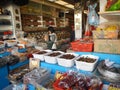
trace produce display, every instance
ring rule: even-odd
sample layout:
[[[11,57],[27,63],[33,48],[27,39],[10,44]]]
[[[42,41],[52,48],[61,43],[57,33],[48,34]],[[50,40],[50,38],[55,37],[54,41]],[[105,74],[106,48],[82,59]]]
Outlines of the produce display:
[[[85,62],[92,63],[96,61],[96,59],[88,57],[79,57],[81,58],[77,59],[77,61],[81,61]]]
[[[48,55],[49,56],[57,56],[61,54],[60,52],[55,52]]]
[[[11,71],[9,73],[8,77],[11,83],[20,83],[23,77],[26,73],[30,72],[29,68],[28,70],[28,65],[23,65],[25,66],[22,66]]]
[[[75,56],[70,54],[64,54],[66,55],[62,55],[60,58],[68,59],[72,59],[76,57]]]
[[[41,59],[39,60],[44,61],[46,59],[43,57],[51,52],[53,51],[50,50],[43,50],[32,54],[34,58]]]
[[[114,3],[108,8],[107,11],[116,11],[116,10],[120,10],[120,0],[117,0],[117,1],[115,0],[115,1],[114,0],[111,0],[111,1],[114,1]],[[109,1],[110,2],[110,1]],[[116,1],[116,2],[115,2]]]
[[[45,51],[41,51],[36,54],[44,54],[48,52]]]
[[[14,55],[10,55],[3,58],[4,59],[8,60],[7,61],[8,66],[9,65],[13,65],[19,62],[20,58],[18,56]]]
[[[95,31],[93,31],[93,38],[116,38],[116,39],[120,37],[120,23],[118,22],[103,22],[105,23],[100,23],[102,24],[98,25]]]
[[[78,69],[88,71],[93,71],[95,68],[99,58],[98,56],[90,55],[83,55],[79,56],[75,61],[77,70]]]
[[[59,57],[57,57],[57,59],[58,65],[66,67],[70,67],[74,66],[74,61],[79,55],[78,54],[70,53],[65,53]]]
[[[45,55],[44,56],[45,62],[52,64],[56,64],[57,62],[57,57],[58,57],[64,53],[60,51],[54,51],[49,53]]]

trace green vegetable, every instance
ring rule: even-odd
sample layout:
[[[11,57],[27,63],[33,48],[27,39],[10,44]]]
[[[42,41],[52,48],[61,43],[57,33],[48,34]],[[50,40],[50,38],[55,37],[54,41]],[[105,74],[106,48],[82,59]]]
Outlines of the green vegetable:
[[[108,11],[111,11],[120,10],[120,0],[119,0],[109,8]]]

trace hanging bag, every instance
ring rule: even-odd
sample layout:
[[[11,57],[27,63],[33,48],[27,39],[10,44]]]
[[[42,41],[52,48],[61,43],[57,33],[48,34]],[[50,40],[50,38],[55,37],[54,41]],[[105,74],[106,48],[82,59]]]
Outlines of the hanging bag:
[[[97,5],[97,3],[93,4],[88,6],[89,11],[88,16],[88,22],[90,25],[97,26],[99,23],[99,19],[97,14],[95,10],[95,9]]]

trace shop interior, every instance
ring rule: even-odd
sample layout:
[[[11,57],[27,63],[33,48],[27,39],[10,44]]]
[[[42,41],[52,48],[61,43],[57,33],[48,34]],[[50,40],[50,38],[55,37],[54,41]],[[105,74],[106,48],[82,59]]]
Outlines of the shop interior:
[[[0,90],[120,90],[120,21],[120,0],[0,0]]]

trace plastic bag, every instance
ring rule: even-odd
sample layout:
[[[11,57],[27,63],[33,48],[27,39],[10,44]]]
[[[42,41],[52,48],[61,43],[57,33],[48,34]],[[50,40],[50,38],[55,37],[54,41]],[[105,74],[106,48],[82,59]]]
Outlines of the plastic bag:
[[[88,7],[89,11],[88,16],[88,23],[91,25],[97,26],[99,23],[99,19],[97,14],[95,10],[95,9],[97,5],[97,3],[96,3],[92,5],[89,5]]]
[[[53,43],[52,48],[53,49],[57,49],[56,43]]]

